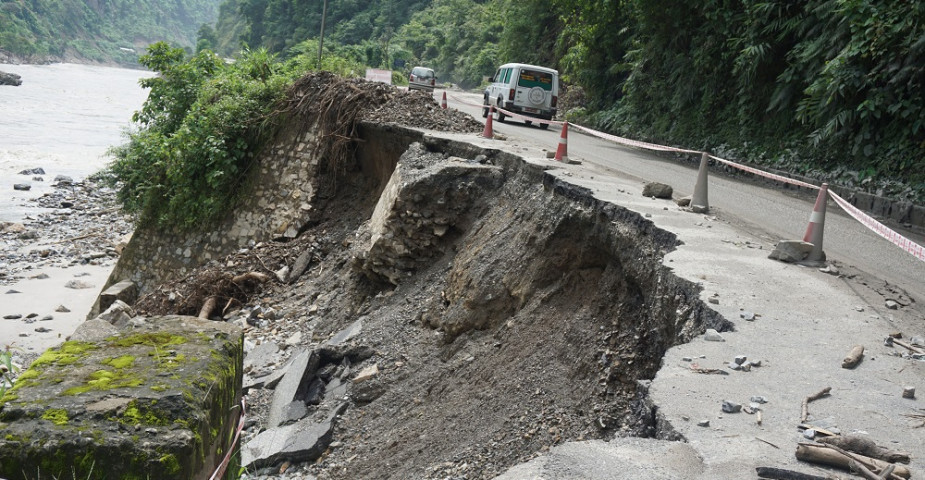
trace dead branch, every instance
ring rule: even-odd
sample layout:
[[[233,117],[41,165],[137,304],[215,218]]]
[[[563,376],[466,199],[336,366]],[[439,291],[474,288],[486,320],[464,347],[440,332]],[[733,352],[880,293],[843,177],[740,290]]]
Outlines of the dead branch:
[[[241,303],[240,301],[235,298],[229,298],[225,306],[222,310],[222,314],[223,316],[227,314],[231,309],[238,307],[240,307]]]
[[[808,410],[808,404],[813,401],[817,400],[826,396],[830,393],[832,387],[826,387],[812,396],[806,397],[802,403],[801,423],[805,423],[809,415]]]
[[[767,444],[775,448],[776,449],[781,449],[778,446],[768,441],[758,437],[755,437],[755,439]]]
[[[901,346],[914,353],[921,354],[925,354],[925,350],[895,338],[892,341],[893,343]]]
[[[848,463],[852,472],[856,472],[868,480],[880,480],[880,476],[874,473],[868,469],[856,460],[852,460]]]

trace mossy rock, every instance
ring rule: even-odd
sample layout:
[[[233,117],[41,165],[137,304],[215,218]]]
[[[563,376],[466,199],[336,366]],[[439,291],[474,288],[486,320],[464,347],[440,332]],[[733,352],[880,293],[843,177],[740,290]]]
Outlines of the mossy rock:
[[[115,336],[61,344],[40,356],[0,401],[0,478],[34,480],[59,478],[102,479],[188,479],[208,477],[230,447],[237,418],[240,414],[243,350],[243,335],[239,328],[224,323],[205,321],[193,317],[167,316],[147,319],[144,324]]]

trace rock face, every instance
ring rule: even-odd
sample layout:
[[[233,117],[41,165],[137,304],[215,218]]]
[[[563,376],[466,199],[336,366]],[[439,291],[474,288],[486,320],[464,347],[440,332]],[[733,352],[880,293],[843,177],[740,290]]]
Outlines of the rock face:
[[[125,478],[161,478],[182,479],[207,478],[230,448],[240,410],[243,333],[232,325],[201,320],[191,317],[170,316],[131,320],[132,327],[113,335],[105,329],[81,332],[83,341],[69,341],[44,353],[19,378],[14,387],[1,400],[0,425],[4,434],[0,439],[0,478],[62,478],[101,479]]]
[[[20,86],[22,83],[21,77],[17,74],[9,73],[0,71],[0,85]]]
[[[370,222],[369,248],[358,261],[364,271],[373,277],[384,278],[396,286],[405,277],[443,253],[444,238],[451,237],[453,231],[462,229],[478,211],[477,204],[502,183],[503,175],[498,167],[481,165],[458,157],[436,162],[431,157],[443,158],[441,154],[427,153],[421,144],[414,143],[402,156],[377,205]]]

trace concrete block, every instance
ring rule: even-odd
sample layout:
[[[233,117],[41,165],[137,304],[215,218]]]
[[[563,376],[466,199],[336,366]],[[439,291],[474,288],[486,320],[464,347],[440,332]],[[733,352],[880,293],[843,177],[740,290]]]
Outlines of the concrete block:
[[[100,294],[99,307],[99,311],[106,311],[117,299],[130,305],[136,301],[138,291],[136,285],[131,280],[123,280],[109,287]]]
[[[30,365],[0,401],[0,478],[37,480],[57,478],[104,479],[154,478],[187,479],[208,478],[231,445],[240,411],[243,336],[241,330],[229,324],[205,321],[193,317],[166,316],[133,323],[135,328],[113,335],[105,328],[96,336],[89,329],[81,341],[69,341],[48,350]]]

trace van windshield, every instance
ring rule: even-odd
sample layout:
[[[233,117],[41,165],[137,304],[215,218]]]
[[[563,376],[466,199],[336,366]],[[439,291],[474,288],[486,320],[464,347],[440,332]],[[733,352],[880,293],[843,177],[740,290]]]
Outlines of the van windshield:
[[[421,68],[416,68],[411,73],[416,76],[427,79],[431,78],[435,75],[432,70]]]
[[[540,87],[545,90],[550,91],[552,90],[552,75],[551,73],[528,70],[521,70],[518,86],[527,88]]]

